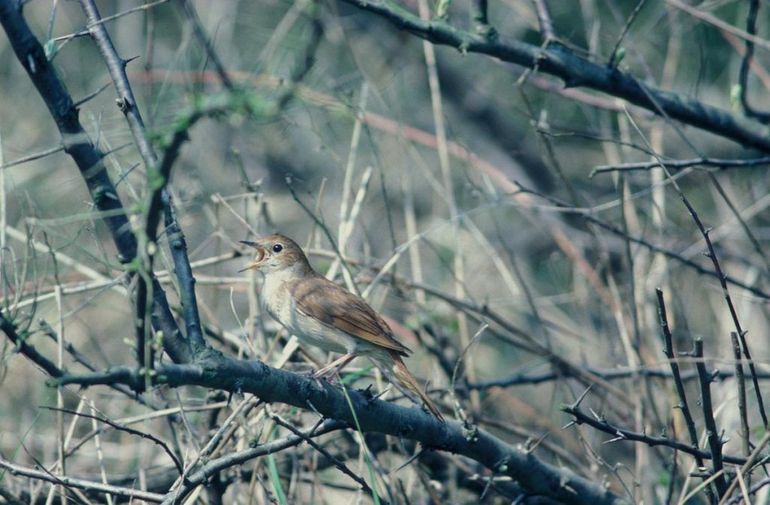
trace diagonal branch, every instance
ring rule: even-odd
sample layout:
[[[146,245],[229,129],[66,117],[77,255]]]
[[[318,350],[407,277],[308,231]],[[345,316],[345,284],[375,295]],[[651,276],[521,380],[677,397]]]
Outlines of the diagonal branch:
[[[311,438],[345,428],[345,423],[328,420],[305,432],[292,428],[293,433],[289,436],[217,458],[207,462],[187,477],[180,487],[166,496],[162,505],[170,505],[183,503],[185,498],[198,486],[206,483],[211,477],[224,470],[233,467],[262,456],[276,453],[290,447],[296,446],[305,441],[313,443]]]
[[[382,433],[418,441],[428,448],[459,454],[479,462],[499,475],[512,477],[530,494],[552,498],[565,503],[595,505],[624,503],[622,499],[608,491],[601,485],[579,476],[568,470],[545,463],[525,449],[507,444],[502,440],[482,430],[471,433],[460,423],[452,421],[441,422],[419,408],[408,408],[373,398],[365,392],[348,390],[347,396],[337,387],[257,362],[232,359],[211,351],[206,358],[193,364],[172,364],[158,366],[154,382],[175,387],[190,385],[254,394],[264,402],[280,402],[306,409],[311,408],[326,418],[353,426],[357,422],[363,432]],[[126,368],[118,368],[94,374],[63,376],[57,383],[88,385],[121,383],[131,385],[146,378],[138,371]]]
[[[90,140],[79,120],[78,113],[69,94],[47,59],[43,48],[30,30],[22,15],[19,3],[11,0],[1,0],[0,5],[0,22],[18,59],[30,77],[35,87],[44,100],[62,136],[62,144],[65,150],[73,159],[84,178],[91,197],[98,211],[104,216],[104,220],[112,235],[122,261],[131,261],[136,255],[137,244],[116,190],[103,164],[103,154]]]
[[[0,329],[9,339],[14,345],[18,351],[38,366],[43,369],[46,373],[52,377],[61,377],[65,372],[54,363],[44,356],[33,346],[27,343],[24,335],[20,335],[16,326],[12,321],[8,319],[0,312]]]
[[[179,0],[179,5],[190,23],[194,34],[205,51],[209,59],[212,63],[219,77],[223,84],[228,90],[233,91],[235,87],[218,55],[215,50],[213,45],[206,34],[199,17],[193,5],[190,4],[189,0]]]
[[[99,210],[117,248],[120,260],[125,263],[130,263],[137,257],[138,243],[132,231],[125,211],[103,162],[103,154],[90,140],[78,118],[78,111],[64,85],[45,56],[43,48],[35,37],[22,15],[20,5],[12,0],[0,0],[0,23],[5,31],[18,60],[23,66],[49,110],[61,134],[65,151],[72,157],[83,177],[95,206]],[[171,312],[165,296],[158,282],[153,280],[153,307],[152,322],[156,329],[163,332],[164,349],[175,362],[189,361],[191,350],[182,336]]]
[[[161,195],[165,188],[170,171],[165,173],[158,173],[157,165],[158,161],[156,153],[149,141],[143,121],[125,71],[127,62],[120,58],[109,36],[96,6],[92,0],[81,0],[81,5],[87,17],[90,33],[104,58],[118,96],[116,103],[126,118],[135,143],[144,162],[147,172],[149,192],[144,214],[145,222],[144,234],[139,236],[139,252],[140,265],[136,293],[136,346],[137,360],[140,365],[151,369],[153,363],[152,346],[148,344],[148,328],[146,323],[151,317],[152,304],[148,304],[148,297],[154,296],[153,265],[157,228],[160,218]]]
[[[743,145],[770,153],[770,137],[763,125],[719,108],[644,84],[628,73],[596,63],[578,55],[568,48],[558,43],[552,43],[543,48],[501,36],[490,38],[458,29],[440,20],[423,20],[402,7],[388,0],[342,0],[347,3],[386,19],[397,27],[435,44],[451,46],[464,53],[480,53],[529,68],[537,67],[539,71],[561,78],[568,87],[587,87],[625,100],[659,115],[663,113],[668,117],[735,141]]]

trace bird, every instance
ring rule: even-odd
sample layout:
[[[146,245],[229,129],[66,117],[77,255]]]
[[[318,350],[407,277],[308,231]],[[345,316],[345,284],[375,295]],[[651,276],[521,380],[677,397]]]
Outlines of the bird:
[[[253,261],[240,271],[256,270],[263,275],[262,300],[269,314],[299,340],[329,352],[342,353],[340,357],[317,371],[313,376],[318,378],[337,373],[358,355],[368,357],[398,389],[418,405],[422,402],[431,414],[443,422],[441,412],[420,386],[402,360],[411,353],[410,349],[398,341],[386,321],[362,298],[316,272],[312,267],[300,246],[290,238],[280,234],[271,234],[252,241],[240,241],[256,250]]]

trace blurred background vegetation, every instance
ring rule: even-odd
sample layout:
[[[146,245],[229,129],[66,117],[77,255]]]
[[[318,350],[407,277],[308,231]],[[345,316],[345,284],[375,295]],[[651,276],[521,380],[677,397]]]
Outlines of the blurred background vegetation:
[[[593,172],[597,167],[665,158],[755,158],[762,153],[587,88],[565,88],[559,79],[485,56],[429,44],[373,14],[343,2],[221,0],[192,2],[232,81],[258,103],[281,103],[277,113],[262,118],[236,113],[205,119],[194,127],[175,166],[170,186],[195,267],[201,314],[214,342],[227,351],[276,364],[283,344],[253,295],[260,280],[237,272],[246,262],[237,241],[278,230],[308,247],[312,262],[321,273],[333,266],[338,283],[346,283],[321,222],[339,245],[360,290],[396,255],[398,260],[370,295],[370,302],[393,321],[400,339],[416,351],[409,366],[443,394],[443,405],[513,443],[533,443],[536,456],[596,480],[636,502],[674,503],[702,481],[688,478],[693,460],[674,451],[621,441],[584,425],[560,429],[572,419],[559,408],[576,400],[596,380],[582,407],[632,431],[688,440],[671,380],[633,375],[615,380],[580,377],[559,365],[563,359],[587,373],[629,368],[666,370],[655,289],[663,289],[678,351],[690,351],[694,337],[703,338],[708,368],[732,371],[735,363],[729,333],[736,330],[717,278],[700,274],[671,255],[713,271],[702,235],[663,169]],[[123,270],[74,164],[62,150],[55,125],[3,34],[0,38],[0,129],[3,230],[2,305],[30,325],[30,342],[53,357],[57,346],[42,330],[48,324],[101,367],[132,364],[133,308],[118,282]],[[710,23],[708,16],[743,31],[750,2],[715,0],[694,3],[698,17],[674,1],[582,0],[548,2],[557,42],[595,62],[606,63],[614,53],[620,69],[648,84],[741,115],[739,72],[746,44],[740,33]],[[770,236],[766,166],[723,169],[699,165],[671,172],[710,233],[722,268],[730,278],[757,289],[753,292],[731,284],[730,293],[760,371],[770,358],[767,336],[770,263],[765,252]],[[150,3],[105,24],[122,58],[152,138],[162,139],[196,100],[222,92],[220,79],[175,1]],[[91,138],[108,154],[107,165],[125,206],[138,213],[148,180],[97,47],[88,36],[72,36],[87,26],[79,3],[35,0],[25,3],[24,14],[75,100],[89,97],[79,115]],[[56,390],[47,386],[43,373],[1,341],[0,453],[27,464],[57,460],[57,413],[42,407],[56,404]],[[102,460],[113,476],[168,468],[170,463],[156,446],[110,430],[101,437]],[[500,37],[541,46],[545,41],[533,1],[490,1],[488,19]],[[712,383],[716,418],[730,454],[742,453],[735,380]],[[769,90],[767,4],[761,6],[753,71],[748,80],[748,99],[761,109]],[[66,405],[74,410],[85,395],[107,418],[122,419],[148,411],[106,388],[65,393]],[[505,493],[456,487],[465,476],[429,474],[451,503],[504,502]],[[185,388],[148,392],[170,405],[198,405],[211,400],[206,390]],[[95,445],[79,449],[66,469],[77,476],[98,474]],[[470,2],[449,4],[447,21],[458,28],[474,31]],[[206,413],[189,413],[196,430],[174,441],[183,452],[206,434]],[[748,408],[752,440],[761,440],[764,429],[750,382]],[[552,372],[555,379],[492,387],[483,382]],[[143,5],[136,1],[99,1],[103,18]],[[686,382],[699,433],[704,431],[697,382]],[[516,339],[496,325],[477,333],[488,320],[489,309],[521,332]],[[261,424],[244,422],[240,446],[261,435]],[[169,422],[145,420],[141,428],[169,436]],[[356,493],[327,486],[316,502]],[[75,440],[91,432],[91,422],[72,423]],[[429,503],[430,493],[410,487],[412,503]],[[297,470],[283,453],[280,468],[286,480]],[[314,503],[306,488],[289,497],[297,503]],[[463,363],[454,382],[441,362]],[[253,503],[266,503],[277,495],[266,486]],[[351,483],[332,468],[322,481]],[[406,459],[383,455],[382,464],[393,469]],[[400,4],[416,14],[421,3],[409,0]],[[232,489],[232,501],[252,503]],[[171,268],[163,254],[155,268]],[[171,280],[160,275],[175,301]],[[251,465],[268,475],[268,465]],[[46,155],[14,164],[38,152]]]

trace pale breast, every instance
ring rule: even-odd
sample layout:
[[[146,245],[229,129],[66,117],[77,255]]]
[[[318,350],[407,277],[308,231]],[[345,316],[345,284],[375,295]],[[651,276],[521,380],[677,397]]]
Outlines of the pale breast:
[[[289,278],[282,278],[281,274],[274,273],[266,277],[262,292],[263,303],[271,316],[275,319],[292,334],[305,343],[318,347],[326,351],[342,353],[355,351],[356,339],[345,333],[325,325],[313,317],[304,314],[297,309],[288,288]]]

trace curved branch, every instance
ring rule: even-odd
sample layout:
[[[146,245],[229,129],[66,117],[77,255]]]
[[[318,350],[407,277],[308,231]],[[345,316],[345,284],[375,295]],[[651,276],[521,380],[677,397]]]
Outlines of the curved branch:
[[[155,384],[164,384],[174,387],[193,385],[225,390],[252,393],[265,402],[278,402],[316,411],[326,418],[343,422],[351,426],[359,425],[362,431],[382,433],[417,441],[430,448],[460,454],[476,461],[500,475],[506,475],[514,479],[529,493],[548,497],[565,503],[595,505],[626,503],[621,498],[608,491],[600,484],[576,475],[572,471],[545,463],[526,450],[512,446],[487,432],[452,421],[442,423],[419,408],[409,408],[373,398],[365,392],[348,391],[349,403],[344,393],[334,386],[279,369],[272,368],[261,362],[245,361],[228,358],[210,349],[203,360],[194,364],[171,364],[158,367],[153,378]],[[87,385],[120,383],[134,385],[145,380],[145,376],[137,371],[126,368],[117,368],[102,373],[82,375],[67,375],[55,381],[59,384]],[[355,420],[350,408],[351,403],[355,411]]]

